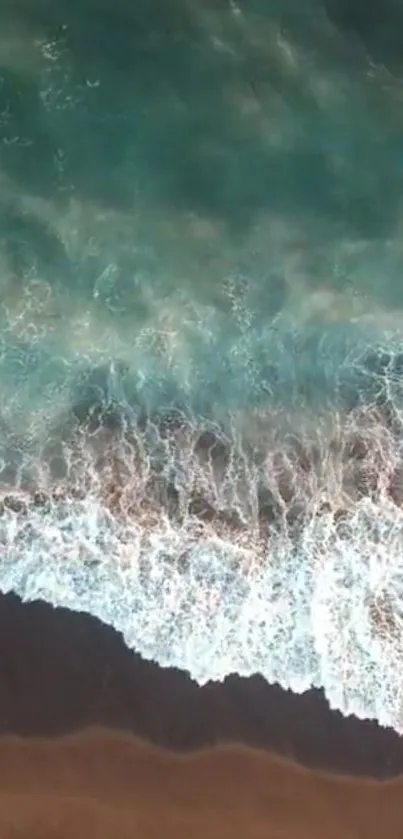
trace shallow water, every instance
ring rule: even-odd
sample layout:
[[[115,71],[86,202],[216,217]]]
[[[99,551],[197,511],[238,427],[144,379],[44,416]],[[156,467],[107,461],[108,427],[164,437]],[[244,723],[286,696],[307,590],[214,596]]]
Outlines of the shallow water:
[[[184,667],[200,682],[256,672],[297,691],[322,685],[332,706],[403,729],[400,686],[403,462],[402,453],[403,286],[401,282],[400,203],[402,173],[399,65],[377,64],[373,40],[348,33],[315,2],[304,17],[280,4],[267,13],[259,3],[208,5],[185,3],[55,3],[14,1],[0,9],[0,479],[2,486],[0,588],[93,613],[122,630],[129,645],[159,662]]]

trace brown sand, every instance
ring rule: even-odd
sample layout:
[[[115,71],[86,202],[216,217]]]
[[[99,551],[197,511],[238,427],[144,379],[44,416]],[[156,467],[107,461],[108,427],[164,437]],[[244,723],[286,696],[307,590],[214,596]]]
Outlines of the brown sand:
[[[257,677],[247,680],[232,676],[222,685],[197,686],[183,673],[157,667],[127,650],[118,634],[91,617],[53,608],[43,603],[22,604],[14,594],[0,598],[0,839],[64,839],[128,839],[166,836],[195,837],[291,839],[381,837],[401,839],[403,835],[403,785],[397,775],[403,771],[403,740],[393,732],[331,711],[319,691],[296,696]]]
[[[293,837],[329,839],[385,836],[389,839],[401,839],[403,826],[402,784],[400,780],[383,783],[342,778],[306,770],[264,753],[240,747],[212,749],[188,756],[180,756],[148,746],[130,736],[111,734],[100,729],[52,741],[4,738],[0,746],[0,834],[2,839],[55,837],[124,839],[158,837],[193,837],[289,839]]]

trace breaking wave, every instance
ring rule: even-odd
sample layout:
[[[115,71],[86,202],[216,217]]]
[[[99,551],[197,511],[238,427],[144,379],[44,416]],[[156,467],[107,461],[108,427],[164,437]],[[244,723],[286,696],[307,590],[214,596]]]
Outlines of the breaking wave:
[[[403,438],[400,413],[403,380],[398,336],[380,339],[356,328],[281,332],[273,326],[248,352],[242,342],[217,355],[213,379],[194,375],[174,393],[183,395],[180,407],[172,400],[164,409],[161,394],[170,390],[155,379],[122,363],[78,369],[55,357],[48,369],[41,358],[41,379],[31,366],[31,378],[19,382],[3,413],[0,531],[0,587],[29,600],[41,598],[69,609],[91,613],[122,632],[128,646],[163,665],[184,668],[201,684],[233,674],[259,674],[297,692],[322,686],[331,705],[346,714],[369,717],[403,732],[401,665],[403,660]],[[3,353],[3,382],[9,369],[15,384],[18,366],[9,349]],[[31,385],[35,389],[37,409],[23,412]],[[64,392],[55,372],[65,369]]]
[[[256,673],[297,692],[322,686],[332,707],[403,730],[403,430],[401,62],[381,49],[387,27],[396,32],[395,7],[383,10],[384,25],[374,16],[338,13],[333,3],[308,2],[309,14],[296,14],[278,3],[86,2],[27,2],[0,3],[0,590],[93,614],[122,632],[128,646],[163,665],[184,668],[198,683]]]

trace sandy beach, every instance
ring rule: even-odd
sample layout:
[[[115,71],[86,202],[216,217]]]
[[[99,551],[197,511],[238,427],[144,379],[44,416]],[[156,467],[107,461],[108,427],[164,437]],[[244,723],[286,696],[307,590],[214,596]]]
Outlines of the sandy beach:
[[[236,746],[204,750],[185,757],[152,747],[134,738],[94,729],[78,735],[54,740],[25,740],[4,737],[0,745],[0,828],[2,838],[25,837],[32,839],[105,837],[150,839],[162,835],[174,838],[208,836],[219,839],[248,836],[252,839],[304,839],[309,836],[327,839],[387,836],[391,839],[400,838],[402,826],[401,780],[382,784],[339,777],[306,770],[266,753]]]
[[[403,741],[392,731],[330,711],[322,694],[312,691],[298,697],[257,677],[248,680],[233,676],[221,684],[210,684],[201,689],[183,673],[160,668],[129,651],[118,634],[91,617],[39,603],[23,604],[14,594],[0,598],[0,721],[0,839],[61,837],[123,839],[165,836],[260,837],[364,837],[401,837],[403,818],[402,793]]]

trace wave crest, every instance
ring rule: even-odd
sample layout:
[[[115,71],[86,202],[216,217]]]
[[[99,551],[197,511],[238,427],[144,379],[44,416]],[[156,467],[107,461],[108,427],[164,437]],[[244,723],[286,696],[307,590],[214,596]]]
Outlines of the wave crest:
[[[90,433],[82,430],[64,447],[65,475],[57,482],[48,463],[43,462],[36,487],[4,488],[0,519],[0,576],[2,591],[14,590],[25,599],[41,598],[74,610],[88,611],[122,631],[127,644],[158,663],[184,668],[201,684],[234,672],[247,676],[256,672],[297,692],[322,685],[332,706],[348,714],[374,718],[403,732],[401,679],[403,608],[403,512],[401,506],[402,445],[381,410],[360,408],[315,425],[315,431],[291,435],[287,423],[260,412],[233,418],[224,430],[210,423],[199,426],[171,416],[159,422],[149,420],[135,430],[98,428]]]

